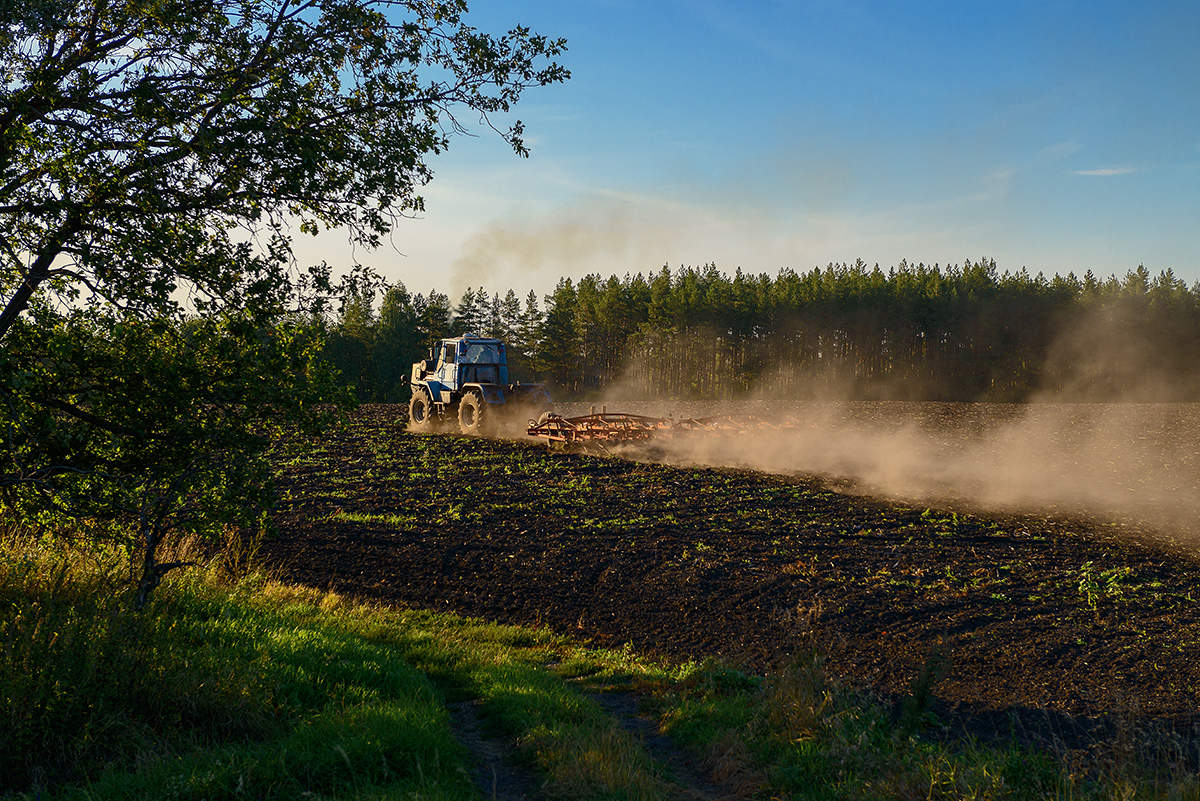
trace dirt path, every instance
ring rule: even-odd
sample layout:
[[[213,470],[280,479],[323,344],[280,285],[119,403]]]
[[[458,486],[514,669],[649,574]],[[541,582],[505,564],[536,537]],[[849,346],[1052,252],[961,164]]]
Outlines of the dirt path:
[[[512,744],[503,738],[484,735],[476,700],[465,700],[447,704],[453,730],[457,739],[471,754],[474,767],[471,779],[487,801],[541,801],[544,797],[539,790],[541,782],[535,773],[514,759],[515,750]]]
[[[748,761],[722,773],[719,766],[706,764],[680,748],[667,736],[660,733],[657,721],[641,711],[641,699],[634,692],[592,692],[588,695],[595,701],[628,732],[637,739],[654,760],[666,768],[667,773],[679,788],[678,801],[739,801],[754,798],[765,785],[765,778],[749,767]]]
[[[632,691],[598,691],[580,685],[577,690],[590,698],[662,768],[666,798],[672,801],[745,801],[752,798],[766,785],[765,778],[750,767],[748,757],[732,767],[708,764],[683,750],[659,730],[657,721],[641,709],[642,698]],[[447,708],[455,736],[471,755],[473,782],[484,798],[490,801],[544,801],[547,797],[542,791],[543,782],[537,772],[518,758],[516,744],[506,737],[487,733],[479,712],[479,699],[448,702]]]

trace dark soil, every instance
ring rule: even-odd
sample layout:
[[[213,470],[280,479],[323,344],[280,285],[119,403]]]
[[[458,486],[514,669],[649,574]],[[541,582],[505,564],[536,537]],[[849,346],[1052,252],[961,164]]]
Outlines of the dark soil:
[[[716,656],[755,671],[767,671],[791,659],[817,632],[831,673],[843,683],[897,698],[905,696],[932,654],[948,661],[945,676],[933,690],[941,709],[969,718],[976,734],[1021,729],[1070,740],[1094,724],[1155,721],[1195,736],[1200,697],[1200,565],[1192,551],[1152,543],[1151,533],[1124,525],[1028,515],[987,515],[946,508],[930,509],[838,492],[820,478],[713,469],[686,469],[550,451],[539,444],[404,434],[396,407],[374,406],[357,411],[347,429],[314,442],[289,442],[280,447],[282,501],[275,516],[279,534],[262,551],[289,579],[368,598],[533,625],[681,660]]]

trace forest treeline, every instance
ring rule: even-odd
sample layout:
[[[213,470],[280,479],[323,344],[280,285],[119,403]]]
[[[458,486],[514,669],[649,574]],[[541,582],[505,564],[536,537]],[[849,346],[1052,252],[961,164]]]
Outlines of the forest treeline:
[[[993,259],[949,266],[902,263],[887,270],[857,262],[799,272],[787,269],[776,274],[725,274],[712,265],[608,277],[562,278],[547,296],[470,288],[456,302],[440,291],[414,295],[398,284],[381,294],[363,290],[344,299],[339,315],[326,320],[326,354],[362,400],[407,401],[409,369],[437,339],[469,332],[506,339],[513,378],[546,380],[559,398],[611,396],[727,398],[756,392],[769,397],[1017,401],[1049,396],[1069,400],[1200,400],[1200,283],[1189,286],[1168,270],[1154,275],[1142,266],[1119,278],[999,271]]]

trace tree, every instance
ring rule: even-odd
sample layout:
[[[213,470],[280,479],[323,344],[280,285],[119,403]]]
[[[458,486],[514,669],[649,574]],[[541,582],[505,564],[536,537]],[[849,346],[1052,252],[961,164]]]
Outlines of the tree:
[[[362,401],[369,400],[372,394],[374,377],[373,360],[376,336],[376,318],[373,306],[374,288],[352,287],[342,299],[340,317],[337,323],[327,335],[324,351],[325,356],[340,373],[344,381],[353,388],[358,399]]]
[[[484,329],[488,312],[486,291],[481,287],[478,292],[469,287],[463,294],[453,312],[453,328],[460,334],[468,334],[481,335]]]
[[[544,316],[539,307],[539,303],[535,291],[530,290],[526,297],[524,307],[520,314],[519,320],[516,327],[516,341],[512,347],[520,352],[522,366],[528,366],[528,370],[532,375],[534,362],[541,342]]]
[[[130,320],[114,312],[58,314],[35,303],[32,323],[15,326],[0,353],[0,403],[0,510],[45,531],[84,530],[89,536],[111,539],[128,550],[137,606],[143,605],[164,574],[179,563],[161,560],[163,548],[173,536],[188,534],[218,538],[233,529],[260,528],[273,498],[267,447],[283,430],[320,431],[331,421],[331,404],[346,400],[320,355],[320,342],[307,324],[284,320],[265,328],[244,315],[216,315],[179,322],[160,317],[150,321]]]
[[[527,88],[564,81],[569,73],[554,61],[566,45],[518,26],[499,36],[478,31],[466,21],[466,0],[44,0],[0,5],[0,421],[6,447],[0,455],[0,511],[30,520],[104,521],[131,534],[141,556],[139,599],[143,601],[161,577],[160,546],[174,532],[218,533],[227,525],[247,525],[270,493],[265,454],[270,434],[285,425],[310,425],[327,402],[342,401],[320,359],[316,331],[293,320],[319,321],[329,298],[348,295],[334,286],[330,265],[297,266],[292,251],[293,235],[342,228],[357,245],[376,247],[401,218],[424,208],[419,189],[433,177],[427,160],[446,149],[462,114],[478,118],[526,156],[521,122],[499,130],[491,120],[509,111]],[[433,293],[423,307],[424,334],[442,336],[448,322],[449,300]],[[348,309],[342,326],[368,342],[376,322],[362,308]]]
[[[577,392],[580,388],[581,379],[580,360],[580,341],[575,322],[577,295],[574,285],[570,278],[562,278],[558,282],[553,293],[545,298],[546,308],[534,362],[537,371],[552,381],[557,389],[569,393]]]
[[[514,290],[509,288],[499,306],[500,330],[504,338],[514,342],[519,339],[522,314],[521,302]]]
[[[422,347],[416,312],[412,299],[402,282],[387,288],[383,298],[376,331],[374,358],[377,396],[382,400],[393,402],[407,400],[411,364],[423,357],[421,353]]]
[[[373,247],[390,231],[398,217],[424,208],[418,191],[433,175],[425,159],[444,150],[461,114],[477,115],[490,127],[489,116],[509,111],[526,88],[563,81],[569,73],[553,60],[566,45],[519,26],[500,36],[480,32],[465,22],[466,0],[160,0],[151,4],[134,0],[49,0],[0,6],[0,342],[38,293],[75,299],[73,292],[141,314],[177,313],[183,296],[200,312],[228,307],[277,312],[290,287],[291,222],[302,232],[344,227],[355,241]],[[526,154],[520,121],[500,133],[518,154]]]
[[[414,302],[414,308],[417,318],[418,329],[420,333],[422,347],[426,349],[430,348],[439,340],[449,336],[452,329],[450,300],[447,294],[431,291],[428,297],[418,295]]]
[[[494,293],[490,300],[486,301],[487,306],[486,319],[483,330],[486,336],[497,339],[506,340],[508,336],[503,324],[503,311],[499,293]]]

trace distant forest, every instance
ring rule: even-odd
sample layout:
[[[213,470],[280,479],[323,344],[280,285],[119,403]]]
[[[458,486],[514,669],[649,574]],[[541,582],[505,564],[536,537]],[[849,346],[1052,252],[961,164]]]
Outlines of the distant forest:
[[[471,332],[507,340],[512,378],[547,380],[558,399],[603,396],[729,398],[754,393],[769,397],[1018,401],[1044,397],[1067,400],[1200,400],[1200,283],[1189,286],[1168,271],[1154,275],[1141,266],[1121,278],[1000,272],[992,259],[945,267],[901,264],[888,270],[858,262],[798,272],[729,276],[712,265],[606,278],[561,279],[547,296],[469,288],[456,303],[440,291],[413,295],[402,285],[345,297],[339,314],[325,320],[326,354],[363,401],[407,401],[409,369],[436,339]]]

